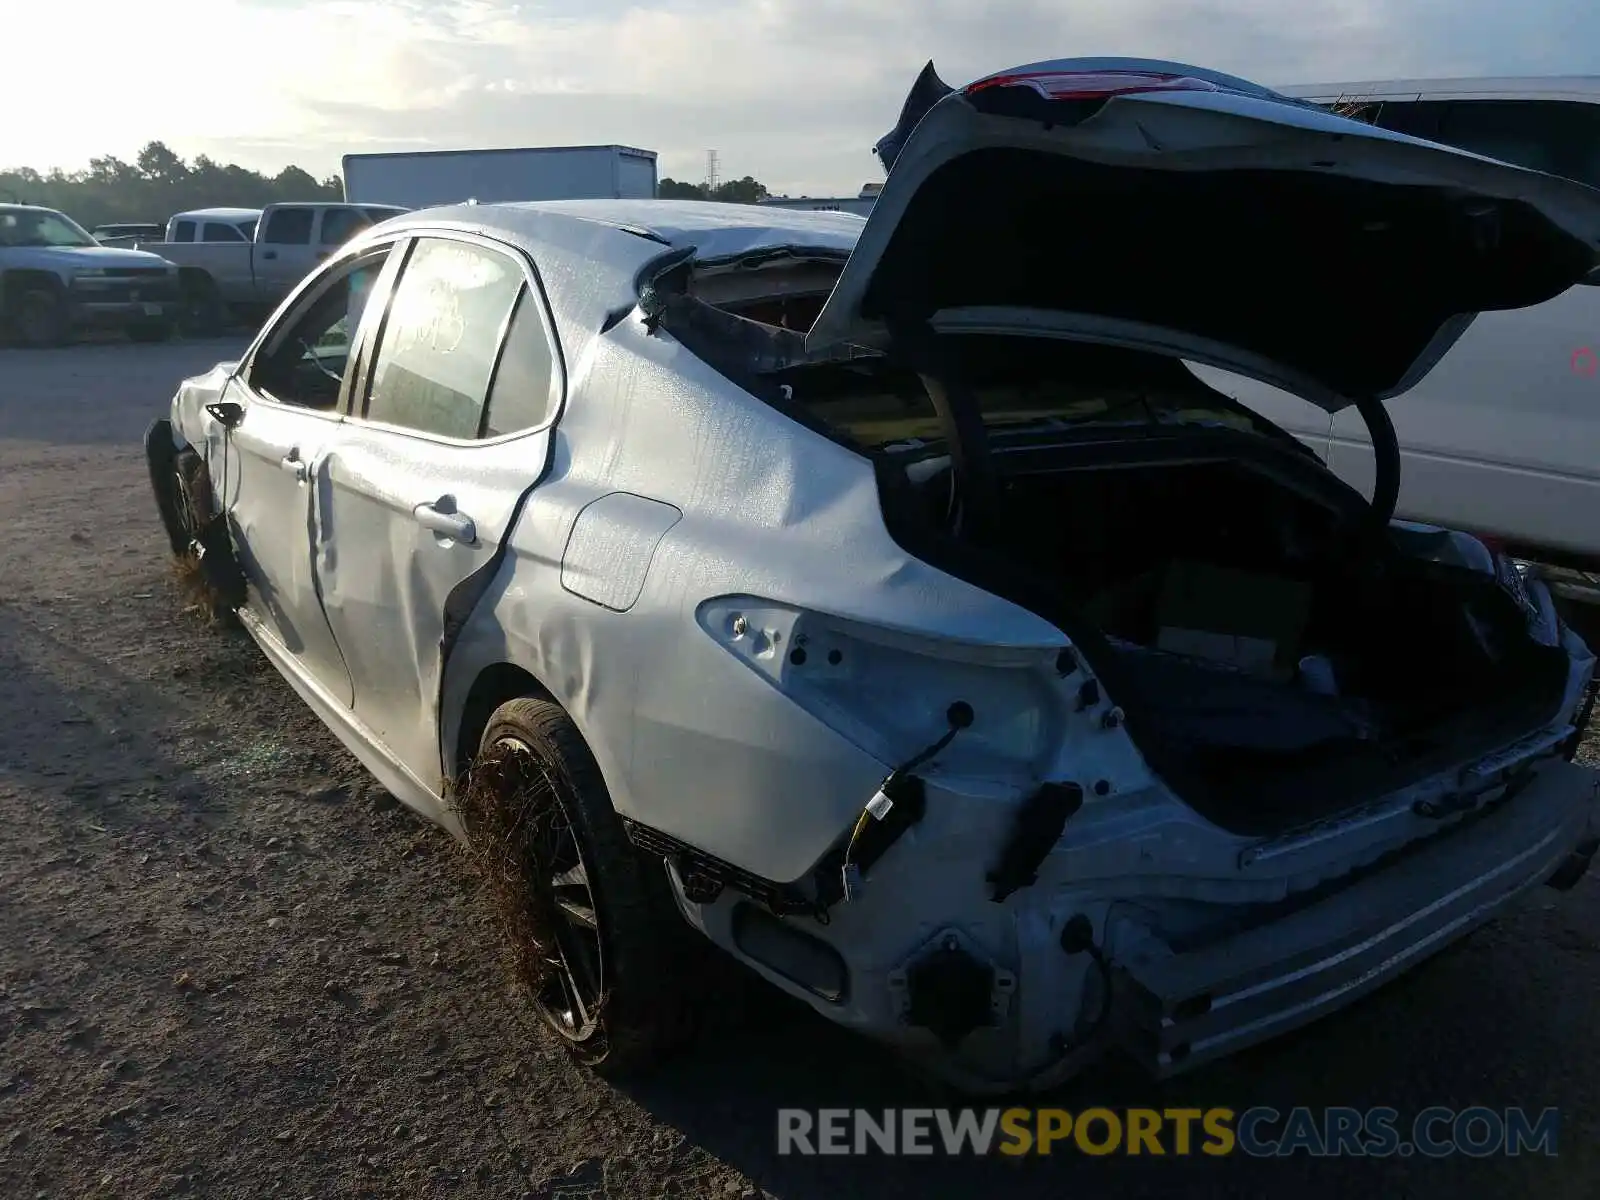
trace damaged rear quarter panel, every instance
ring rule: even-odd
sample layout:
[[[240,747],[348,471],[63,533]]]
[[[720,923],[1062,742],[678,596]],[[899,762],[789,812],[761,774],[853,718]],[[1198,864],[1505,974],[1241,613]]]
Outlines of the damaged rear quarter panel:
[[[632,316],[596,342],[558,426],[551,470],[527,503],[503,568],[465,626],[450,662],[445,688],[445,745],[454,746],[464,699],[481,670],[504,661],[528,670],[571,713],[601,765],[617,811],[772,880],[791,881],[807,871],[855,818],[890,766],[828,727],[712,638],[696,619],[701,604],[714,597],[749,595],[927,639],[1050,648],[1064,644],[1063,634],[1032,614],[910,557],[886,534],[871,464],[743,393],[663,334],[651,334]],[[656,543],[637,602],[623,614],[563,588],[560,567],[578,515],[589,504],[620,491],[682,512]],[[941,720],[902,752],[908,757],[945,731]]]

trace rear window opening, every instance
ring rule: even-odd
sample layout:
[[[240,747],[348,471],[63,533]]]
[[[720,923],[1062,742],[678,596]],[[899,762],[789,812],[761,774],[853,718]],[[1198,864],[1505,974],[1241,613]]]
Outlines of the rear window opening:
[[[686,278],[679,283],[687,295],[722,312],[768,327],[803,334],[808,332],[839,277],[844,260],[836,255],[816,256],[801,250],[787,250],[751,258],[711,264],[691,263]]]

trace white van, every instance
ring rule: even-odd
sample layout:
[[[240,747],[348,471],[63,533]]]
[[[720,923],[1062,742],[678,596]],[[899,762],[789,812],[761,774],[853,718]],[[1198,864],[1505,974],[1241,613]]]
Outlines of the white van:
[[[1517,557],[1560,569],[1549,576],[1566,600],[1600,605],[1600,288],[1598,279],[1533,308],[1481,314],[1423,382],[1387,406],[1403,452],[1399,516],[1473,531],[1503,543]],[[1319,84],[1278,89],[1387,128],[1600,187],[1600,76],[1410,80]],[[1321,410],[1272,389],[1196,367],[1201,374],[1303,438],[1342,478],[1370,493],[1374,471],[1369,437],[1353,407],[1331,420]],[[1592,611],[1582,621],[1593,630]]]

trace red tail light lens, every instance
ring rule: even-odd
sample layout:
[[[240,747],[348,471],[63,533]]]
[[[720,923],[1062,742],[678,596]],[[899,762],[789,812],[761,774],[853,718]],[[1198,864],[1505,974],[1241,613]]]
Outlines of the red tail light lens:
[[[999,87],[1029,87],[1048,100],[1104,99],[1117,95],[1163,91],[1222,91],[1217,84],[1189,76],[1156,73],[1043,71],[1039,72],[1012,72],[996,74],[972,83],[962,90],[965,96]]]

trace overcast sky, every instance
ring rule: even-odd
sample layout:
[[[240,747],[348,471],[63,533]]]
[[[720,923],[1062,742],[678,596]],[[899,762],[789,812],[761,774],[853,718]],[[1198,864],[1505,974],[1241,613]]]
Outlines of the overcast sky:
[[[187,158],[201,152],[272,172],[293,161],[320,175],[335,173],[346,151],[621,142],[658,151],[662,175],[701,180],[708,147],[719,151],[723,178],[753,175],[777,192],[836,195],[882,176],[869,147],[891,125],[913,76],[929,58],[951,84],[1041,58],[1105,54],[1173,58],[1276,84],[1408,76],[1600,73],[1592,0],[994,0],[987,4],[946,0],[615,0],[144,0],[1,0],[7,117],[0,124],[0,166],[79,167],[99,153],[131,158],[146,140],[161,139]]]

